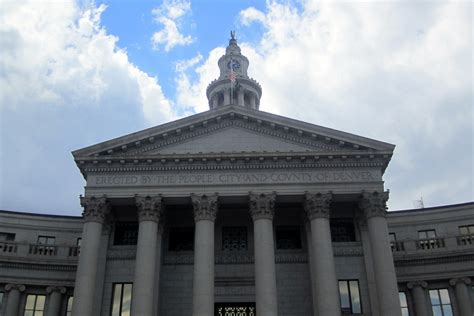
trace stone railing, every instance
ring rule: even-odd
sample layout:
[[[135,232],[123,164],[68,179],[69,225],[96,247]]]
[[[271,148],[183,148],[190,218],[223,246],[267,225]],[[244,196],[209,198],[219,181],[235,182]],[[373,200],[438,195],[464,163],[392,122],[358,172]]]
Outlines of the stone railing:
[[[55,245],[33,244],[18,242],[0,242],[0,261],[2,257],[15,258],[35,258],[42,259],[40,258],[51,259],[64,259],[68,260],[72,259],[76,260],[79,254],[79,247],[75,246],[61,245]]]
[[[426,250],[432,249],[445,248],[445,242],[444,238],[431,238],[427,239],[419,239],[416,245],[417,245],[417,249]]]
[[[405,246],[403,241],[393,241],[392,240],[391,245],[392,252],[396,252],[405,251]]]
[[[459,246],[463,246],[474,245],[474,235],[458,235],[460,236],[456,236],[457,242],[457,243]]]

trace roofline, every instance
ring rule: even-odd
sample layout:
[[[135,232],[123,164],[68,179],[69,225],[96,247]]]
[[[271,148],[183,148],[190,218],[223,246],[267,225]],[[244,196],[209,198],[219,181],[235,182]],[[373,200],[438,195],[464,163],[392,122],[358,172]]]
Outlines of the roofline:
[[[438,206],[414,209],[407,209],[390,211],[387,213],[392,214],[396,214],[414,212],[420,211],[421,212],[444,209],[456,207],[470,206],[474,206],[474,201],[470,202],[466,202],[454,204],[450,204]]]
[[[2,213],[7,214],[11,214],[29,216],[35,216],[52,218],[56,218],[73,219],[82,219],[82,216],[65,215],[47,214],[38,213],[26,212],[16,211],[4,210],[0,210],[0,216]]]

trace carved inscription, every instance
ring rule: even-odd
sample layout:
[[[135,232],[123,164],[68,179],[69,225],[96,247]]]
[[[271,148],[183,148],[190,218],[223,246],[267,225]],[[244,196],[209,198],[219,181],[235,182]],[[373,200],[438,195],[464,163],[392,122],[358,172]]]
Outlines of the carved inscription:
[[[314,183],[337,182],[369,182],[380,181],[380,176],[377,171],[366,170],[362,171],[326,171],[304,172],[260,172],[250,173],[246,172],[238,173],[204,173],[182,174],[151,174],[129,175],[92,175],[88,177],[88,186],[166,186],[175,185],[179,186],[186,185],[217,185],[240,184],[262,184],[295,183]]]

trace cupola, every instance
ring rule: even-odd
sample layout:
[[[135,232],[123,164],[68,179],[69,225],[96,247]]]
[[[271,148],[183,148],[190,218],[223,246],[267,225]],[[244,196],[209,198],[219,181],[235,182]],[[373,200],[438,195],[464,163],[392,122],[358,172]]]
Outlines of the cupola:
[[[249,65],[248,58],[241,54],[241,50],[237,43],[235,36],[235,32],[231,30],[231,37],[228,45],[226,49],[226,53],[219,59],[218,64],[220,71],[220,77],[211,82],[207,88],[206,93],[209,103],[210,110],[223,106],[232,105],[238,105],[258,110],[262,93],[261,85],[254,79],[249,77],[247,72]]]

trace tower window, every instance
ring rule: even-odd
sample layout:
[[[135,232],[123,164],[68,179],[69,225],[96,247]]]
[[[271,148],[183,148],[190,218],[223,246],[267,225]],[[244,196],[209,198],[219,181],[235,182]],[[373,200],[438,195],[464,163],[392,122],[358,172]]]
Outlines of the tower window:
[[[227,251],[245,251],[248,249],[247,240],[247,227],[244,226],[240,227],[222,227],[222,250]]]
[[[356,241],[354,223],[352,218],[335,218],[330,220],[330,224],[331,236],[332,242],[352,242]]]
[[[192,251],[194,248],[194,227],[172,227],[169,229],[169,233],[168,250],[171,251]]]
[[[295,226],[282,226],[276,228],[276,245],[277,249],[300,249],[302,248],[300,231],[299,227]]]
[[[114,241],[114,245],[136,245],[138,237],[138,222],[119,222],[115,224]]]

